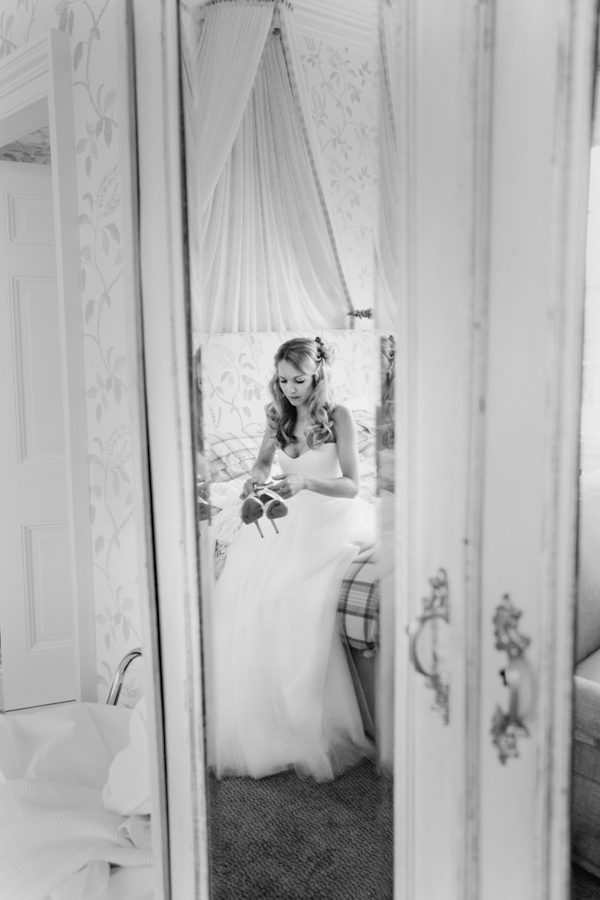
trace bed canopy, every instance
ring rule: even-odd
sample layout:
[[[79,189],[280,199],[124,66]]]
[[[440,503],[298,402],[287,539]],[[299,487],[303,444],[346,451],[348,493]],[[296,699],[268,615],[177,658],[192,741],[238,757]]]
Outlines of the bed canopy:
[[[351,328],[353,304],[349,282],[320,183],[298,91],[299,84],[291,7],[287,0],[213,0],[200,10],[197,48],[186,48],[184,84],[188,151],[187,165],[192,291],[192,326],[195,333]]]
[[[374,230],[377,286],[377,325],[386,331],[393,331],[395,326],[394,288],[398,283],[399,269],[397,257],[399,218],[398,214],[399,198],[396,124],[397,120],[392,85],[397,82],[394,48],[397,44],[398,16],[398,6],[393,7],[390,0],[385,0],[380,6],[379,31],[380,65],[379,99],[380,103],[379,128],[379,162],[380,172],[379,219]]]

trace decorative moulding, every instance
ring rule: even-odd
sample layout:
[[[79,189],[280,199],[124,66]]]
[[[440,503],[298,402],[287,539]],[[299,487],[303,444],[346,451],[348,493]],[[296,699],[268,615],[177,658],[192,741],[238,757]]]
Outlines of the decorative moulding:
[[[48,124],[48,77],[50,66],[49,34],[43,34],[40,38],[25,45],[5,59],[0,69],[0,146],[7,144]]]

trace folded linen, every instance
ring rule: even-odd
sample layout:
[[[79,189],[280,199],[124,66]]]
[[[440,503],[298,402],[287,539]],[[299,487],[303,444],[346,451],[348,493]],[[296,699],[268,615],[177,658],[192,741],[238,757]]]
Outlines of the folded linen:
[[[12,900],[44,900],[92,861],[99,861],[122,866],[147,866],[153,861],[151,851],[137,848],[122,830],[124,818],[108,812],[104,807],[101,792],[96,789],[77,785],[26,779],[16,779],[0,784],[0,897]]]
[[[133,709],[129,723],[129,743],[117,753],[110,766],[107,780],[102,795],[106,809],[110,812],[124,816],[147,815],[151,813],[149,748],[146,718],[146,703],[144,696]]]
[[[0,716],[0,782],[20,778],[34,779],[76,784],[101,790],[107,779],[111,761],[127,743],[131,710],[113,706],[81,702],[45,709]]]

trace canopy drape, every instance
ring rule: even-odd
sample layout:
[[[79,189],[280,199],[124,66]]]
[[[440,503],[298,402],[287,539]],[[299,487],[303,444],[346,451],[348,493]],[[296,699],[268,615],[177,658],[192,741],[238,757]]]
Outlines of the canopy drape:
[[[192,275],[192,314],[194,331],[211,332],[294,330],[349,327],[348,312],[352,307],[311,152],[284,45],[291,33],[290,10],[285,0],[217,0],[206,7],[195,68],[190,80],[188,108],[193,107],[193,154],[188,154],[188,194],[192,197],[189,216]]]
[[[388,0],[380,4],[380,54],[381,58],[379,131],[380,201],[379,219],[374,230],[376,273],[376,319],[378,326],[387,331],[395,331],[395,293],[398,283],[397,249],[398,245],[398,210],[399,198],[397,173],[398,169],[396,134],[396,115],[392,85],[398,84],[395,62],[395,49],[397,42],[395,13]]]

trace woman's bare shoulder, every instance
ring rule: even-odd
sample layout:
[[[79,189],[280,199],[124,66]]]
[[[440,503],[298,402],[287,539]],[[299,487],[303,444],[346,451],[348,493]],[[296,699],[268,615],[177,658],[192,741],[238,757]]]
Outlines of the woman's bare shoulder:
[[[354,424],[354,418],[352,412],[348,407],[341,405],[336,405],[331,412],[331,417],[336,429],[343,428],[353,428]]]

